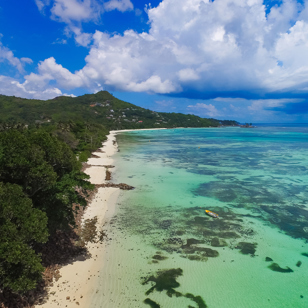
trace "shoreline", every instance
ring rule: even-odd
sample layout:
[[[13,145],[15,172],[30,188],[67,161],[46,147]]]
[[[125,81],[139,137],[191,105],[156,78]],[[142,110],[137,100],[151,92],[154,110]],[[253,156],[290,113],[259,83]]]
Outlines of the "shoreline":
[[[100,275],[100,271],[103,267],[106,242],[91,243],[89,241],[86,245],[88,250],[88,257],[81,255],[77,257],[74,261],[62,266],[59,270],[60,277],[56,282],[54,278],[52,285],[48,287],[46,302],[34,306],[37,308],[55,308],[68,307],[72,304],[83,307],[89,307],[92,295],[98,292],[97,286],[98,286],[97,280]],[[149,130],[160,130],[168,128],[155,128],[151,129],[136,129],[116,130],[110,131],[106,141],[102,143],[102,147],[97,151],[92,153],[93,156],[88,159],[84,172],[90,176],[90,182],[95,185],[111,183],[105,180],[107,170],[114,165],[114,160],[112,157],[118,150],[118,146],[116,142],[116,135],[123,132]],[[120,188],[110,187],[99,187],[97,192],[84,211],[81,221],[83,226],[85,221],[97,217],[96,227],[97,225],[97,230],[101,230],[101,228],[106,221],[112,217],[115,211],[117,202],[120,192]]]
[[[106,242],[101,242],[93,243],[87,242],[88,258],[82,255],[78,256],[77,260],[61,267],[59,271],[61,276],[57,281],[53,280],[53,284],[48,289],[48,296],[45,303],[34,305],[38,308],[52,308],[67,307],[73,304],[76,306],[89,307],[91,296],[97,292],[97,279],[99,276],[100,270],[103,266],[103,260]],[[112,217],[115,211],[117,200],[121,189],[112,187],[99,187],[93,199],[86,208],[82,218],[82,225],[89,219],[97,218],[96,226],[99,231],[108,218]],[[98,152],[92,152],[96,156],[88,159],[87,163],[87,167],[84,172],[90,176],[90,182],[93,184],[104,184],[110,181],[105,181],[107,166],[112,165],[114,161],[112,157],[118,150],[116,142],[116,134],[121,131],[110,131],[106,141],[102,145]]]

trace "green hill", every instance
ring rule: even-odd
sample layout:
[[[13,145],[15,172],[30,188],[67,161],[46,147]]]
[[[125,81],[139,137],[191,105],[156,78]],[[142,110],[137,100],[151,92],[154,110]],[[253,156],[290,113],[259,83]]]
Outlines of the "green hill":
[[[62,96],[46,101],[30,99],[25,99],[12,96],[11,97],[2,95],[0,97],[0,122],[10,123],[41,124],[45,123],[74,122],[87,122],[87,123],[104,125],[106,129],[123,129],[169,127],[204,127],[226,125],[237,125],[237,121],[221,121],[213,119],[202,118],[194,115],[186,115],[179,113],[164,113],[151,111],[120,100],[116,98],[106,91],[102,91],[95,94],[89,94],[74,98]]]

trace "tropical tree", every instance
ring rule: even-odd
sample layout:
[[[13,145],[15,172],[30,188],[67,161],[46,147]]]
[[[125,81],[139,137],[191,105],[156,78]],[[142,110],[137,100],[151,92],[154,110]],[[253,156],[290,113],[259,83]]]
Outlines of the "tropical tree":
[[[14,291],[26,291],[34,288],[44,269],[42,265],[40,256],[36,254],[33,248],[36,243],[42,243],[46,242],[48,237],[47,224],[47,217],[45,213],[33,207],[31,200],[23,192],[21,187],[15,184],[5,183],[0,182],[0,274],[0,289],[8,288]]]

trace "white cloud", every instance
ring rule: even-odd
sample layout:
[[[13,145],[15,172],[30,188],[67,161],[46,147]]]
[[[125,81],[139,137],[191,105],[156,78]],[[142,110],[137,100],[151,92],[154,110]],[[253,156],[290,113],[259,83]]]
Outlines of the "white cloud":
[[[58,38],[59,39],[55,39],[57,40],[52,43],[53,44],[61,44],[59,45],[63,44],[63,45],[67,44],[67,40],[66,39],[62,39]]]
[[[187,68],[185,69],[183,69],[178,72],[179,80],[182,81],[194,81],[199,79],[200,78],[193,69]]]
[[[57,96],[73,96],[73,95],[62,93],[62,91],[55,87],[48,87],[40,88],[37,90],[30,88],[27,82],[21,83],[17,80],[13,78],[1,75],[0,76],[0,93],[5,95],[21,97],[32,99],[40,99],[44,100],[53,98]]]
[[[134,7],[131,1],[129,0],[111,0],[109,1],[104,3],[104,7],[106,11],[117,10],[121,11],[122,12],[133,10]]]
[[[91,43],[92,39],[92,34],[88,33],[83,33],[81,29],[77,27],[73,26],[70,26],[67,31],[72,31],[74,34],[75,39],[77,43],[78,44],[85,47],[89,45]]]
[[[261,99],[257,100],[246,100],[252,104],[247,107],[247,109],[255,112],[257,111],[261,111],[267,108],[278,107],[288,103],[298,103],[304,100],[302,99],[266,99],[262,100]]]
[[[13,52],[8,48],[6,47],[0,42],[0,62],[7,62],[12,66],[16,68],[19,72],[20,73],[24,73],[24,63],[31,64],[32,62],[33,61],[29,58],[25,58],[25,57],[18,59],[20,58],[15,57]],[[0,35],[0,39],[1,37],[3,35]]]
[[[288,45],[287,39],[292,33],[292,28],[287,26],[297,13],[297,3],[287,0],[279,9],[274,6],[266,19],[263,0],[246,0],[238,2],[237,0],[223,0],[211,2],[206,2],[202,0],[164,0],[155,8],[148,8],[147,12],[150,20],[150,33],[137,33],[132,30],[127,31],[122,35],[109,36],[108,34],[97,31],[93,36],[94,42],[86,59],[87,63],[83,70],[84,75],[91,79],[113,87],[119,90],[142,91],[153,91],[159,93],[179,92],[185,86],[188,90],[207,91],[214,91],[259,90],[274,91],[285,86],[291,87],[299,81],[303,75],[308,76],[308,70],[297,71],[295,61],[291,62],[295,42]],[[297,49],[306,50],[306,37]],[[304,25],[297,30],[302,34],[308,26],[303,20]],[[158,86],[153,84],[154,78],[157,82],[166,84]],[[284,65],[289,65],[288,71],[283,74]],[[280,45],[284,46],[286,55],[282,55],[283,51]],[[283,62],[283,68],[278,65],[278,60]]]
[[[32,64],[33,63],[32,59],[26,57],[22,57],[21,59],[20,57],[20,61],[21,61],[28,64]]]
[[[62,74],[51,71],[50,75],[56,80],[59,85],[67,88],[80,85],[95,89],[99,83],[112,89],[137,92],[144,91],[160,93],[171,93],[185,91],[220,93],[226,91],[246,91],[265,92],[282,91],[307,92],[308,84],[308,16],[307,0],[301,7],[295,0],[285,0],[278,6],[273,6],[267,16],[263,0],[221,0],[217,1],[193,0],[163,0],[155,9],[148,5],[146,12],[149,18],[150,28],[149,33],[138,33],[132,30],[125,31],[122,35],[111,35],[98,31],[93,34],[83,33],[80,26],[73,23],[98,19],[103,10],[116,9],[122,11],[134,8],[129,0],[113,0],[104,3],[92,0],[54,0],[52,10],[53,18],[67,23],[78,44],[91,47],[84,68],[74,73],[66,72]],[[48,75],[47,69],[53,69],[47,66],[44,76]],[[53,68],[60,64],[53,62]],[[61,65],[61,73],[65,70]]]
[[[68,23],[68,24],[75,21],[78,22],[94,20],[98,19],[103,9],[102,4],[95,0],[54,0],[53,5],[51,9],[52,17],[53,18],[62,22]]]
[[[45,7],[49,5],[50,4],[50,0],[35,0],[35,2],[38,8],[41,13],[45,13],[44,12]]]
[[[67,89],[77,88],[86,85],[86,83],[82,75],[82,72],[76,72],[75,75],[61,65],[57,64],[54,58],[52,57],[40,62],[38,68],[39,74],[32,73],[26,76],[25,77],[25,85],[29,85],[32,88],[37,89],[41,89],[48,85],[49,81],[55,80],[60,87]]]
[[[205,116],[212,117],[216,117],[221,115],[221,113],[217,110],[215,106],[211,104],[199,103],[198,103],[194,105],[189,105],[187,108],[195,113]]]

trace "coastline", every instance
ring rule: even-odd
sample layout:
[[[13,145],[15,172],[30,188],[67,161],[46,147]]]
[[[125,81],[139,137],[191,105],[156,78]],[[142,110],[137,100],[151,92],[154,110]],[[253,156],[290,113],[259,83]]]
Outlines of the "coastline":
[[[61,267],[59,271],[61,277],[50,286],[48,290],[48,297],[45,303],[34,306],[45,308],[65,307],[73,303],[82,307],[88,307],[92,296],[97,290],[97,278],[102,267],[105,248],[105,241],[94,243],[87,242],[88,253],[90,257],[86,258],[82,255],[77,258],[77,260]],[[99,187],[95,196],[85,210],[82,219],[82,225],[88,219],[98,218],[96,224],[98,230],[102,226],[105,220],[113,215],[116,205],[120,190],[119,188],[109,187]],[[104,184],[109,181],[105,180],[107,166],[112,165],[114,161],[112,157],[117,151],[117,146],[115,135],[120,131],[110,131],[106,141],[103,144],[99,151],[92,153],[96,156],[88,159],[87,163],[87,167],[84,172],[90,176],[90,182],[93,184]]]
[[[102,242],[92,243],[89,242],[86,244],[88,251],[89,258],[82,255],[70,263],[62,266],[59,270],[60,278],[56,281],[54,280],[52,285],[48,289],[48,296],[43,304],[34,306],[40,308],[51,308],[68,307],[68,305],[74,303],[82,307],[88,307],[90,303],[92,295],[97,293],[98,279],[100,275],[100,271],[103,266],[106,242]],[[92,157],[86,162],[87,166],[84,172],[90,176],[90,182],[97,185],[109,183],[105,179],[107,170],[114,165],[114,160],[112,157],[118,150],[118,146],[116,142],[116,135],[123,132],[149,130],[161,130],[167,128],[155,128],[151,129],[137,129],[115,130],[109,132],[107,139],[97,151],[92,153]],[[120,191],[120,188],[110,187],[99,187],[93,199],[88,205],[82,217],[81,222],[84,226],[84,222],[89,219],[97,218],[96,226],[98,231],[105,221],[113,216]]]

